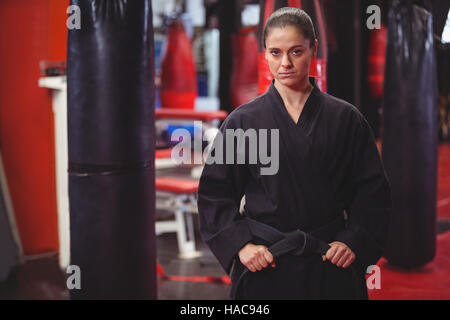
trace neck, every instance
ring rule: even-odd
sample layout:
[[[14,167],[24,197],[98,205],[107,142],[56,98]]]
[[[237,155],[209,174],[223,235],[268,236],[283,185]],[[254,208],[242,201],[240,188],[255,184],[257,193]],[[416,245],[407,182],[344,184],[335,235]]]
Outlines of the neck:
[[[313,87],[309,81],[309,78],[307,78],[296,86],[290,87],[281,85],[275,78],[274,86],[280,94],[284,102],[289,105],[294,106],[302,105],[302,103],[309,95],[313,89]]]

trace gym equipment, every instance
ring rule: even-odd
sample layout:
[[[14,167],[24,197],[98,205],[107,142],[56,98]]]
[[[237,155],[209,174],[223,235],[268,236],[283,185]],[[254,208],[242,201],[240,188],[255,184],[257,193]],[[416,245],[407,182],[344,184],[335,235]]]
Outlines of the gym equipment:
[[[180,20],[175,19],[170,24],[168,33],[167,48],[162,62],[161,71],[161,80],[160,95],[162,108],[169,108],[194,109],[195,101],[197,94],[197,82],[196,73],[191,43]]]
[[[72,0],[71,4],[80,6],[82,30],[69,30],[68,43],[68,118],[69,184],[71,243],[71,264],[79,266],[81,273],[81,289],[70,291],[71,299],[156,299],[156,242],[154,228],[155,200],[154,167],[154,79],[152,13],[151,0],[133,1],[110,0]]]
[[[255,26],[249,27],[241,28],[238,33],[232,35],[232,40],[233,64],[232,75],[230,81],[230,93],[232,106],[235,108],[252,100],[258,95],[258,40],[256,35],[257,27]]]
[[[386,59],[386,75],[384,85],[383,108],[383,144],[382,153],[384,165],[391,184],[393,207],[389,241],[385,256],[391,264],[406,268],[422,266],[434,258],[436,247],[436,200],[437,178],[437,81],[433,34],[432,29],[432,17],[429,11],[409,1],[394,0],[390,8],[389,13],[388,37]]]

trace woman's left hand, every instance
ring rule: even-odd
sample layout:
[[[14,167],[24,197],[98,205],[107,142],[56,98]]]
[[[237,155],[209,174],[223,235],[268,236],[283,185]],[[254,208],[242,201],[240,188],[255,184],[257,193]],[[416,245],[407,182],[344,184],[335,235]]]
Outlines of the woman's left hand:
[[[337,241],[333,241],[335,242],[330,243],[331,248],[327,251],[325,255],[322,255],[323,262],[324,261],[328,260],[334,264],[338,267],[346,268],[350,266],[354,261],[356,257],[353,251],[344,243]]]

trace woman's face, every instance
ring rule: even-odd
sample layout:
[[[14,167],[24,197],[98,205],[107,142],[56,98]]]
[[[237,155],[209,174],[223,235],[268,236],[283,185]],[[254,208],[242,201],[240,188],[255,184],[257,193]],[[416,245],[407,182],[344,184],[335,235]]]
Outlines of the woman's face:
[[[302,32],[299,32],[294,26],[286,26],[282,28],[271,28],[266,39],[266,46],[265,55],[271,72],[275,79],[281,84],[290,87],[302,87],[307,83],[311,58],[316,57],[317,45],[317,39],[313,47],[310,46],[310,40],[304,37]]]

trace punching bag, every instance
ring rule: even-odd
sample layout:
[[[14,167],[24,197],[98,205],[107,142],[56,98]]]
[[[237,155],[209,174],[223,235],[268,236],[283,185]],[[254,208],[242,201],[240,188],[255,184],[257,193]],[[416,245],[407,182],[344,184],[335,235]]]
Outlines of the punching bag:
[[[197,96],[197,80],[194,60],[193,56],[191,43],[180,20],[173,20],[169,26],[167,42],[167,48],[162,62],[161,71],[161,81],[160,96],[162,108],[194,109],[195,104],[195,100]]]
[[[393,210],[389,241],[385,256],[391,264],[406,268],[422,266],[434,258],[436,246],[436,213],[437,163],[437,83],[436,66],[433,42],[432,19],[430,12],[406,0],[394,0],[389,11],[388,36],[386,58],[386,74],[384,86],[383,109],[383,160],[392,188]]]
[[[150,0],[72,0],[70,4],[79,6],[81,14],[81,29],[70,30],[68,37],[68,136],[69,158],[69,185],[71,240],[71,264],[79,267],[82,288],[70,290],[72,299],[156,299],[156,250],[154,226],[155,202],[154,175],[154,74],[152,12]]]
[[[258,40],[256,35],[257,27],[246,27],[239,30],[238,34],[232,35],[232,40],[233,64],[232,75],[230,81],[230,86],[232,107],[235,108],[255,98],[258,94]]]
[[[326,29],[323,9],[319,0],[261,0],[261,13],[259,29],[262,36],[263,34],[264,26],[271,13],[284,6],[295,7],[304,10],[311,18],[314,25],[317,39],[319,43],[316,57],[311,60],[309,75],[315,78],[317,84],[320,89],[325,92],[327,91],[327,81],[326,83],[328,47],[326,36]],[[262,39],[259,46],[258,65],[259,74],[258,87],[258,94],[264,93],[268,88],[273,78],[266,59]]]
[[[387,40],[387,31],[384,25],[382,23],[380,29],[373,29],[370,34],[369,47],[369,53],[367,58],[368,66],[368,73],[367,77],[368,85],[371,95],[375,98],[381,98],[383,94],[384,73],[385,69],[386,42]]]
[[[260,15],[259,30],[260,38],[258,54],[258,95],[260,95],[267,91],[273,78],[273,76],[268,65],[267,61],[265,57],[264,38],[263,40],[264,27],[269,16],[276,10],[284,6],[281,1],[271,0],[260,0]]]

